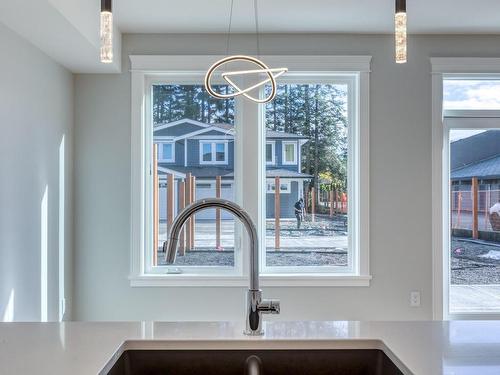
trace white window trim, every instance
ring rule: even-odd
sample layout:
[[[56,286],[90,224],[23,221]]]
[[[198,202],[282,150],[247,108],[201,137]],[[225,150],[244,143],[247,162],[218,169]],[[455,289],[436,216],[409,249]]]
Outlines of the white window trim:
[[[285,165],[297,165],[297,158],[298,154],[297,150],[298,146],[297,145],[297,141],[282,141],[282,164]],[[293,161],[287,161],[286,158],[286,146],[288,145],[293,145],[294,147],[294,157]]]
[[[275,146],[276,141],[267,141],[266,144],[266,153],[265,155],[266,165],[274,165],[276,164],[275,149],[276,149]],[[271,145],[272,153],[272,157],[271,161],[267,161],[267,145]]]
[[[146,109],[148,104],[145,100],[146,88],[156,79],[163,83],[168,75],[173,83],[198,84],[202,82],[207,67],[224,56],[165,56],[141,55],[131,57],[131,184],[131,249],[130,280],[132,286],[218,286],[239,287],[248,285],[248,264],[243,261],[239,276],[233,274],[210,275],[196,274],[188,275],[152,274],[147,272],[145,255],[148,244],[147,224],[143,219],[146,206],[146,193],[150,186],[144,179],[147,170],[144,125],[150,115]],[[351,98],[356,104],[350,108],[352,118],[356,123],[357,143],[349,147],[357,157],[353,170],[358,182],[350,195],[355,203],[351,205],[351,215],[355,210],[357,221],[350,220],[350,229],[357,233],[356,238],[351,237],[358,249],[352,272],[341,274],[317,274],[313,273],[291,274],[284,273],[261,275],[262,286],[286,287],[295,286],[369,286],[371,278],[369,268],[369,84],[371,56],[260,56],[271,66],[286,65],[289,69],[287,76],[280,77],[280,81],[307,82],[317,79],[325,80],[332,76],[334,81],[343,76],[348,80],[354,77],[357,96]],[[234,140],[242,145],[234,150],[239,155],[235,160],[236,201],[247,210],[258,226],[263,226],[264,184],[239,184],[242,178],[241,165],[244,156],[258,154],[258,164],[245,170],[245,178],[258,181],[265,179],[265,157],[262,139],[266,139],[263,129],[258,129],[258,137],[250,127],[238,127],[245,111],[245,121],[254,123],[263,120],[263,110],[249,101],[237,98],[235,126],[240,131]],[[246,244],[239,253],[247,260],[248,241],[241,228],[237,234],[238,242]],[[254,203],[261,202],[261,206]]]
[[[446,164],[448,158],[447,154],[448,150],[447,137],[445,137],[443,104],[443,81],[444,77],[463,78],[477,78],[500,77],[500,58],[454,58],[440,57],[430,59],[432,68],[432,229],[433,286],[432,307],[434,320],[453,319],[465,319],[496,318],[498,314],[449,314],[449,297],[448,293],[449,267],[449,253],[444,249],[449,249],[448,216],[449,202],[447,198],[449,194],[449,181],[445,173],[449,167]]]
[[[159,141],[155,142],[157,143],[159,147],[158,154],[158,160],[159,162],[168,163],[175,163],[175,142],[173,141]],[[172,157],[168,159],[165,159],[163,153],[163,146],[164,144],[168,144],[172,145]]]
[[[280,183],[280,185],[284,185],[286,186],[286,190],[280,190],[280,194],[290,194],[291,192],[291,181],[289,180],[281,180]],[[269,194],[274,194],[275,192],[276,191],[268,188],[276,183],[275,182],[273,179],[267,179],[266,184],[266,193]]]
[[[228,140],[222,140],[218,139],[216,140],[199,140],[199,161],[200,165],[227,165],[229,160],[228,149]],[[216,144],[224,144],[224,161],[216,161]],[[212,161],[203,161],[203,145],[210,144],[211,146],[211,153]]]

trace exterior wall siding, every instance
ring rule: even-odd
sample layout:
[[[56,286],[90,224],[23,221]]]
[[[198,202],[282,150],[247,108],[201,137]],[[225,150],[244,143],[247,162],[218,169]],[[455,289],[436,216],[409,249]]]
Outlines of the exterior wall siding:
[[[299,194],[298,186],[299,186],[297,181],[291,181],[291,193],[284,193],[280,194],[280,218],[295,218],[294,205],[299,198],[298,194]],[[270,219],[274,217],[275,213],[274,204],[274,199],[275,195],[272,193],[266,193],[266,218]]]

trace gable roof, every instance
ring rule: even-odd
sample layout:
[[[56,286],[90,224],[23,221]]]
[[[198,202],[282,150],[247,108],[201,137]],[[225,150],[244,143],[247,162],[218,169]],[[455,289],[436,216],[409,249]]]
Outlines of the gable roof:
[[[475,164],[500,154],[500,130],[494,129],[452,142],[450,146],[450,168],[453,170],[470,165]]]
[[[500,178],[500,154],[496,155],[496,156],[453,170],[450,175],[451,179],[455,180],[464,179],[469,179],[473,177],[482,178],[482,179],[489,178],[491,179],[496,178]]]
[[[185,118],[183,119],[168,123],[156,125],[154,128],[154,132],[155,136],[168,136],[176,140],[187,138],[192,136],[199,135],[212,131],[219,131],[224,137],[233,136],[234,132],[234,126],[226,123],[221,123],[209,124],[194,120]],[[296,134],[277,131],[266,129],[266,138],[273,139],[301,139],[305,140],[309,138]],[[168,129],[184,124],[188,124],[190,125],[187,132],[176,135],[168,135]]]

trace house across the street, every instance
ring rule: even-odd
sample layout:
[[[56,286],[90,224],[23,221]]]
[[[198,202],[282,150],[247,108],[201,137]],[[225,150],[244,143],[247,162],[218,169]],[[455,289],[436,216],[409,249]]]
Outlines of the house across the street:
[[[216,177],[221,176],[221,197],[234,201],[234,126],[229,124],[209,124],[189,119],[183,119],[174,122],[156,125],[154,129],[154,143],[158,145],[158,173],[160,182],[159,197],[160,220],[166,220],[166,174],[172,174],[176,182],[174,186],[174,212],[177,212],[178,188],[178,182],[183,180],[189,172],[196,177],[196,186],[195,193],[196,199],[216,196]],[[301,172],[301,157],[302,147],[308,139],[300,135],[270,130],[266,130],[266,215],[268,219],[274,217],[275,177],[280,177],[280,216],[285,219],[294,217],[294,204],[303,194],[304,182],[310,180],[312,176]],[[197,219],[215,219],[214,210],[208,210],[197,214]],[[222,219],[232,218],[230,214],[223,212]]]

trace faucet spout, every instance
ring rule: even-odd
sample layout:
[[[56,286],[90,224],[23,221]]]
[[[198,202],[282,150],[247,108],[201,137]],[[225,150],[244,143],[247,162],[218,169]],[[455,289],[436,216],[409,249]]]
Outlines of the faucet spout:
[[[226,210],[235,215],[244,225],[248,234],[251,246],[249,254],[250,260],[250,282],[247,300],[247,317],[246,322],[247,328],[245,333],[251,335],[263,335],[261,314],[266,313],[278,314],[280,310],[279,300],[269,301],[262,300],[262,293],[259,288],[259,244],[256,226],[247,212],[236,203],[218,198],[208,198],[197,201],[183,209],[177,216],[173,222],[169,232],[165,256],[167,264],[173,264],[176,258],[179,235],[185,222],[193,215],[199,211],[210,208],[218,208]]]
[[[208,198],[197,201],[183,209],[177,216],[173,222],[169,233],[166,254],[166,264],[172,264],[175,262],[179,237],[182,227],[187,220],[198,211],[210,208],[218,208],[226,210],[234,214],[244,225],[248,234],[251,246],[250,257],[250,268],[252,272],[250,272],[250,289],[259,290],[259,280],[258,276],[259,262],[259,245],[256,227],[253,221],[247,212],[241,207],[235,203],[230,201],[217,198]]]

